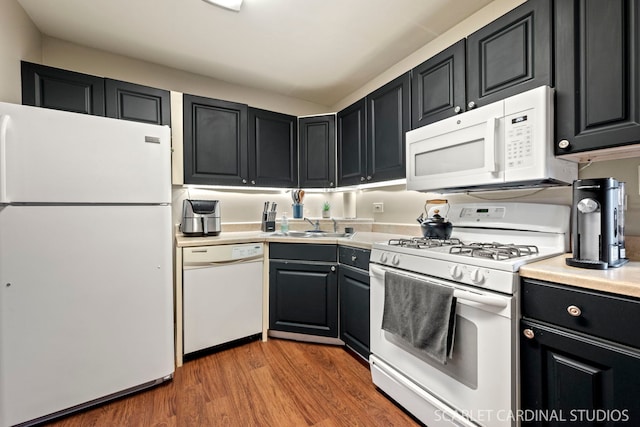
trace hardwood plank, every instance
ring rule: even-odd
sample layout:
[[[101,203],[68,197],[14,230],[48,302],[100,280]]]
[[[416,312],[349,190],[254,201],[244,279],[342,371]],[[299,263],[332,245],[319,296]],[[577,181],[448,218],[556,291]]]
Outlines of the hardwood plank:
[[[221,351],[187,362],[176,371],[172,382],[48,423],[52,427],[96,427],[111,426],[126,427],[155,426],[159,427],[218,426],[338,427],[343,426],[417,426],[421,425],[378,391],[371,381],[369,369],[340,347],[275,339],[265,342],[257,341]]]

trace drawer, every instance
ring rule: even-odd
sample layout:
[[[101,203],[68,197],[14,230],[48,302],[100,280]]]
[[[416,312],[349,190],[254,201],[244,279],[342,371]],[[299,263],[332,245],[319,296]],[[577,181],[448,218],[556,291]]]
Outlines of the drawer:
[[[275,259],[298,260],[337,262],[337,248],[335,244],[331,244],[325,245],[321,244],[291,243],[270,243],[269,250],[269,259]]]
[[[522,313],[523,317],[539,320],[587,334],[638,348],[640,348],[640,336],[636,329],[640,322],[640,301],[634,299],[570,287],[552,283],[527,279],[522,279]]]
[[[338,257],[339,263],[347,265],[364,270],[368,270],[369,266],[370,254],[370,250],[355,248],[344,246],[340,246],[338,249]]]

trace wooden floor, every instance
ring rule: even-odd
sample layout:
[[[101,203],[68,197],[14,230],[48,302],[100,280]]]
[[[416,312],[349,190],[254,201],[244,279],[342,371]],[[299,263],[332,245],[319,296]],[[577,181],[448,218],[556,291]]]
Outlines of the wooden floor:
[[[314,344],[274,339],[267,342],[256,341],[187,362],[176,371],[173,381],[154,388],[48,424],[57,427],[96,426],[102,427],[147,426],[267,426],[288,427],[315,426],[319,427],[340,426],[416,426],[420,425],[379,392],[372,383],[369,370],[341,347]]]

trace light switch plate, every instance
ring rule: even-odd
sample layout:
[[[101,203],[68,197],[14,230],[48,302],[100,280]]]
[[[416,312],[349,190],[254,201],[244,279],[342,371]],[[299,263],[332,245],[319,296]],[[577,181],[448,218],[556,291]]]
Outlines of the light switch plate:
[[[373,205],[373,212],[376,213],[383,213],[384,211],[384,203],[382,202],[374,202]]]

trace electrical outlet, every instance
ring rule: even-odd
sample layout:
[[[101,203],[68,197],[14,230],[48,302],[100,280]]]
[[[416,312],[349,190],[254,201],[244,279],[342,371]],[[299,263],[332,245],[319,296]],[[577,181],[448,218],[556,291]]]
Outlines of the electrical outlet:
[[[374,202],[373,205],[373,212],[376,213],[383,213],[384,211],[384,203],[382,202]]]

